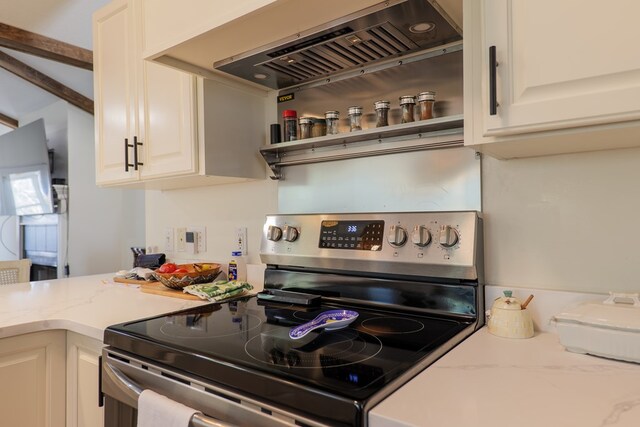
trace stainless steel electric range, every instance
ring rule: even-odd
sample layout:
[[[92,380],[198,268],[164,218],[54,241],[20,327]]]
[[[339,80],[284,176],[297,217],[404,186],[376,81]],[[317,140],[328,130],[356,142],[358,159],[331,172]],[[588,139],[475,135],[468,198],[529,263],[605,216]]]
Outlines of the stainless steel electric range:
[[[266,217],[260,257],[265,264],[265,292],[220,304],[212,304],[152,318],[111,326],[106,330],[102,364],[102,391],[106,398],[106,427],[135,425],[137,397],[142,389],[149,388],[203,412],[192,420],[192,426],[338,426],[367,425],[367,411],[480,327],[483,321],[483,268],[482,221],[477,212],[429,212],[415,213],[276,215]],[[340,329],[318,328],[299,340],[290,338],[289,331],[328,310],[357,311],[356,321]]]

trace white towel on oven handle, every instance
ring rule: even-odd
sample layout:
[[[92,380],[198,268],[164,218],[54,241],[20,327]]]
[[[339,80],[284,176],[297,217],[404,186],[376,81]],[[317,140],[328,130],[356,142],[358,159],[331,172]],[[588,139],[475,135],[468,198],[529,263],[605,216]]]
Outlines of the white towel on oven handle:
[[[194,414],[201,412],[170,399],[163,395],[147,389],[140,394],[138,401],[138,408],[137,427],[188,427]]]

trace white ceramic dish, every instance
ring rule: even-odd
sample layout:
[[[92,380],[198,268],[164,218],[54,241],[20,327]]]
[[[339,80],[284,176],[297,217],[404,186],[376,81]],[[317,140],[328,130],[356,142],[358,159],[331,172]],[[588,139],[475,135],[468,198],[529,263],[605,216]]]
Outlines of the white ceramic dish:
[[[608,358],[640,363],[640,301],[637,294],[612,294],[605,302],[585,303],[575,308],[559,314],[553,318],[556,322],[561,344],[565,346],[567,350],[578,353],[585,353]]]

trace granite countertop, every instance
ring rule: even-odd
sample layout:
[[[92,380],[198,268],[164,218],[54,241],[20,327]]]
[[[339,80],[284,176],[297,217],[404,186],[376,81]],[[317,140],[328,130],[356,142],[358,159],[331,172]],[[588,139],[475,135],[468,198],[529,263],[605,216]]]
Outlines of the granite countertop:
[[[106,274],[0,286],[0,338],[44,330],[65,329],[102,341],[105,328],[113,324],[175,311],[209,303],[142,293],[139,288],[112,282],[113,274]]]
[[[567,427],[613,426],[632,427],[640,426],[640,364],[623,362],[565,351],[556,334],[551,332],[538,333],[531,339],[519,340],[496,337],[488,333],[486,328],[482,328],[381,403],[373,408],[369,416],[369,426],[374,427],[410,426],[467,427],[473,426],[510,427],[538,427],[542,426]]]

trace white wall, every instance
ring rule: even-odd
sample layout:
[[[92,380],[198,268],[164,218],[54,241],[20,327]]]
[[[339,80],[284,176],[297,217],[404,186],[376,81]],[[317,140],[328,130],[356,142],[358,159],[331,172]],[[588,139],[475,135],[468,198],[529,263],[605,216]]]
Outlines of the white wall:
[[[69,194],[69,260],[71,276],[112,272],[132,267],[133,259],[130,246],[145,246],[144,220],[145,214],[144,192],[140,190],[102,189],[95,186],[95,153],[93,116],[70,105],[68,105]]]
[[[179,260],[197,259],[225,263],[231,259],[231,252],[234,247],[235,227],[247,227],[248,249],[248,263],[259,263],[259,243],[266,214],[277,212],[277,184],[269,179],[250,182],[180,190],[162,191],[146,190],[146,222],[147,246],[156,246],[160,252],[166,253],[170,259]],[[205,226],[207,237],[207,251],[195,256],[180,252],[169,252],[164,250],[164,233],[166,227],[185,227],[188,226]]]
[[[485,247],[486,283],[493,285],[593,292],[622,291],[640,291],[640,149],[626,149],[503,161],[485,157],[483,165],[483,206],[485,221]]]

